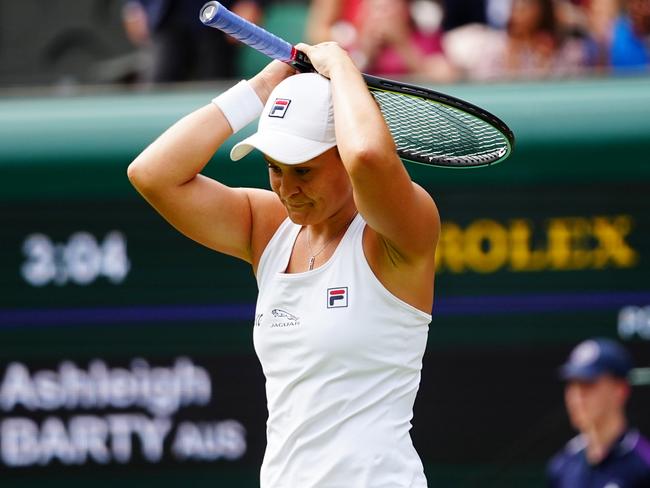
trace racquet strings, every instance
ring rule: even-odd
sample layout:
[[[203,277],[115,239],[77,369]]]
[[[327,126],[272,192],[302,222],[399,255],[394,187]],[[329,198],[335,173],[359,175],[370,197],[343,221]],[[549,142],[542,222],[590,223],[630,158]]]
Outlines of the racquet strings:
[[[509,152],[510,144],[507,138],[496,128],[488,122],[456,108],[433,101],[404,94],[381,90],[371,90],[380,108],[394,139],[399,156],[410,161],[443,166],[470,167],[494,163],[504,158]]]

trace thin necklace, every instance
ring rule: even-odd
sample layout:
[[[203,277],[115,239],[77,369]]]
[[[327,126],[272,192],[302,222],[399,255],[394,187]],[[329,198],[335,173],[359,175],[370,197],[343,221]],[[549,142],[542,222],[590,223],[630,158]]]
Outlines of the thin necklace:
[[[310,240],[310,229],[308,229],[307,234],[308,246],[310,254],[311,254],[308,261],[308,270],[313,270],[314,265],[316,257],[324,251],[333,240],[341,235],[349,226],[357,215],[357,212],[355,212],[351,220],[336,234],[332,237],[323,245],[319,251],[315,253],[313,252]]]

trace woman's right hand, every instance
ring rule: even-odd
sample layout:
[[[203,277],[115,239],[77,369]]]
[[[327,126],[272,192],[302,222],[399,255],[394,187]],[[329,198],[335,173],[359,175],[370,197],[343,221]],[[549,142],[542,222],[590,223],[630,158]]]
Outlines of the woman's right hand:
[[[263,104],[265,104],[272,90],[282,81],[292,75],[296,74],[297,72],[294,68],[287,64],[280,61],[274,60],[261,70],[259,73],[249,80],[250,83]]]

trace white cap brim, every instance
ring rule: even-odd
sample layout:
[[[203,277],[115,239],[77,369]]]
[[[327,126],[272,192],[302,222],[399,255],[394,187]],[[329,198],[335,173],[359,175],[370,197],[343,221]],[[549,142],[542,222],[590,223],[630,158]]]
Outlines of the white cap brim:
[[[233,161],[238,161],[250,153],[253,149],[257,149],[274,160],[281,163],[292,165],[303,163],[312,159],[318,156],[336,145],[336,142],[327,142],[315,141],[284,132],[266,130],[252,135],[235,145],[230,152],[230,156]]]

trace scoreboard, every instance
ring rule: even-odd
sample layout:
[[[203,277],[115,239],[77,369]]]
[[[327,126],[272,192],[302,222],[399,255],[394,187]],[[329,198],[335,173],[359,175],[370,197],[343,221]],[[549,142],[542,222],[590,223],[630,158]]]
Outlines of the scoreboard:
[[[145,477],[163,486],[175,486],[181,479],[212,486],[255,486],[264,446],[266,413],[263,378],[251,344],[256,285],[249,265],[208,250],[177,233],[136,194],[125,177],[128,164],[154,137],[184,114],[210,101],[214,93],[159,92],[147,94],[110,94],[52,99],[0,99],[0,477],[18,486],[46,479],[61,486],[107,481],[138,485]],[[640,368],[650,363],[650,81],[635,78],[540,84],[448,87],[451,92],[497,113],[512,126],[518,139],[513,158],[488,170],[456,171],[407,166],[414,179],[435,197],[444,225],[437,255],[436,296],[420,392],[416,404],[413,437],[431,482],[460,486],[543,486],[543,462],[571,436],[555,371],[575,343],[593,335],[616,337],[630,348]],[[260,157],[239,163],[230,162],[227,146],[216,154],[205,173],[230,185],[268,187],[266,168]],[[648,433],[649,388],[638,386],[629,409],[632,420]]]

